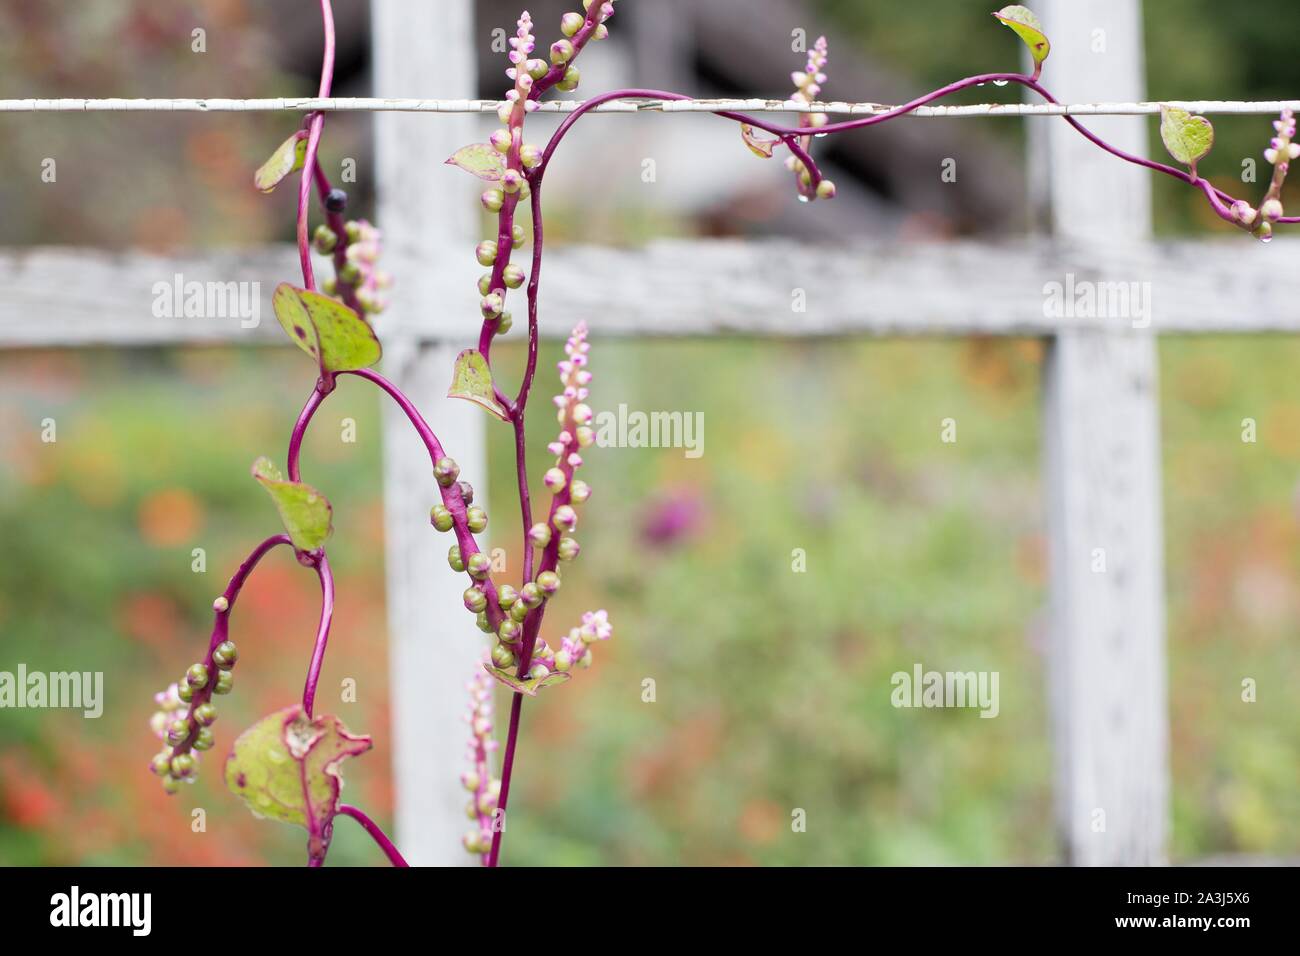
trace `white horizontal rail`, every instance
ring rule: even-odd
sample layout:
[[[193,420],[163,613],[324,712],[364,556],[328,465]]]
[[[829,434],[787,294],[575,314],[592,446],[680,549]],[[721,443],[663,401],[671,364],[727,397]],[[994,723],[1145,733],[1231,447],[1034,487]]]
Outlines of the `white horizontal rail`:
[[[663,241],[632,249],[558,245],[548,253],[540,295],[543,337],[561,337],[581,318],[600,336],[705,336],[721,334],[772,336],[1052,336],[1068,328],[1140,327],[1157,334],[1300,332],[1300,272],[1285,267],[1300,251],[1300,239],[1278,238],[1269,246],[1240,238],[1138,245],[1082,246],[1060,242],[854,243],[832,248],[777,241]],[[171,257],[63,247],[0,249],[0,274],[6,275],[6,294],[0,298],[0,348],[97,345],[286,344],[269,305],[273,288],[298,268],[296,248],[286,244]],[[430,342],[464,342],[478,332],[478,299],[471,282],[455,282],[426,295],[438,308],[417,308],[404,320],[403,335]],[[1056,283],[1062,304],[1085,293],[1106,299],[1108,315],[1072,307],[1059,316],[1048,309]],[[207,302],[186,317],[187,284],[194,281],[205,295],[221,292],[215,315]],[[456,260],[463,248],[428,252],[430,262]],[[377,322],[381,339],[395,331],[386,312]],[[257,301],[255,320],[229,305]],[[1128,310],[1113,308],[1115,291],[1128,295]]]
[[[0,112],[384,112],[495,113],[503,102],[496,100],[389,98],[151,99],[107,99],[0,99]],[[1037,103],[1010,103],[919,107],[908,115],[923,117],[1158,115],[1162,106],[1172,106],[1200,114],[1278,114],[1284,109],[1300,110],[1300,100],[1272,101],[1170,101],[1158,102],[1049,104]],[[636,99],[610,101],[595,108],[592,112],[609,113],[658,112],[679,113],[731,111],[740,112],[807,112],[852,115],[878,115],[898,107],[875,103],[820,102],[809,104],[794,100],[754,99],[700,99],[680,100]],[[572,113],[583,101],[547,101],[540,104],[540,112]]]

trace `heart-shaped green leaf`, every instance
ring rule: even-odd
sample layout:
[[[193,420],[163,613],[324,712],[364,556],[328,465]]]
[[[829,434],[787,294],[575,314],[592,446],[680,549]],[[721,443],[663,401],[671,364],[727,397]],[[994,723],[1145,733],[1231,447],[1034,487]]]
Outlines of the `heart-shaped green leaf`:
[[[272,304],[276,317],[291,339],[305,352],[317,360],[322,372],[336,372],[356,370],[370,366],[382,357],[382,349],[373,329],[351,309],[331,297],[282,283],[273,293]]]
[[[521,679],[511,672],[494,667],[487,663],[482,666],[490,675],[513,691],[531,697],[535,697],[540,689],[567,681],[572,675],[567,672],[553,672],[543,677],[535,678]]]
[[[252,466],[252,475],[269,493],[295,548],[304,552],[316,552],[322,547],[332,531],[332,507],[326,498],[313,487],[304,483],[285,480],[278,468],[268,458],[259,457]]]
[[[772,158],[774,147],[781,141],[777,139],[767,139],[758,137],[753,127],[748,124],[741,124],[740,129],[742,138],[750,150],[762,158]]]
[[[1037,71],[1048,57],[1050,50],[1050,44],[1036,15],[1023,5],[1009,5],[992,15],[1016,32],[1029,48]]]
[[[447,397],[465,399],[479,405],[501,420],[508,421],[508,414],[495,397],[492,375],[487,361],[481,353],[474,349],[468,349],[461,352],[456,359],[451,386]]]
[[[337,717],[330,715],[311,718],[296,704],[261,719],[238,737],[224,767],[227,787],[244,800],[256,816],[267,817],[307,828],[309,855],[314,862],[323,862],[332,833],[332,819],[336,815],[342,781],[338,766],[344,758],[358,755],[372,748],[371,737],[352,735]]]
[[[303,169],[308,143],[306,130],[299,130],[277,148],[267,161],[255,172],[254,181],[256,188],[265,193],[270,193],[281,181],[294,172]]]
[[[1160,131],[1163,142],[1169,152],[1177,161],[1187,165],[1194,171],[1197,163],[1209,153],[1214,143],[1214,129],[1209,120],[1202,116],[1195,116],[1182,109],[1162,105]]]
[[[506,168],[502,154],[489,144],[473,144],[462,148],[446,160],[446,164],[457,166],[484,180],[491,181],[500,180]]]

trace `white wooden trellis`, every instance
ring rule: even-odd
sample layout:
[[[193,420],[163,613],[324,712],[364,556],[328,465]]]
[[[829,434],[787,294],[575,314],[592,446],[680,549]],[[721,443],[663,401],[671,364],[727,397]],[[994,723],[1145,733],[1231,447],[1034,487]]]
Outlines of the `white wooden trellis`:
[[[1052,606],[1049,663],[1059,830],[1066,859],[1077,864],[1150,864],[1167,858],[1169,779],[1161,500],[1154,332],[1300,332],[1300,275],[1277,264],[1300,250],[1298,240],[1277,239],[1267,249],[1249,241],[1150,242],[1150,174],[1107,157],[1059,120],[1034,120],[1028,148],[1053,237],[1002,243],[863,244],[830,252],[779,242],[663,242],[635,251],[569,247],[548,253],[542,296],[545,335],[559,335],[580,318],[597,334],[674,335],[1037,335],[1050,339],[1043,414]],[[445,613],[459,604],[463,582],[450,574],[426,526],[431,487],[426,454],[397,410],[385,408],[385,509],[398,842],[413,864],[462,863],[463,795],[457,781],[462,753],[463,682],[477,660],[481,637],[463,615]],[[467,251],[476,240],[476,209],[469,181],[425,175],[429,167],[475,137],[474,116],[376,112],[378,211],[388,268],[401,279],[382,323],[386,372],[428,413],[441,439],[469,475],[486,475],[484,417],[469,405],[442,400],[454,354],[477,336],[475,273]],[[278,340],[274,322],[253,330],[151,317],[152,283],[177,273],[260,281],[268,289],[297,271],[295,250],[272,247],[186,258],[49,249],[0,252],[8,294],[0,300],[0,347],[172,344]],[[474,85],[473,0],[373,1],[375,95],[434,98]],[[1054,42],[1047,82],[1062,102],[1143,99],[1141,11],[1138,0],[1037,0]],[[1044,317],[1044,286],[1070,274],[1093,281],[1150,282],[1151,328]],[[1145,122],[1101,116],[1088,122],[1113,143],[1145,154]],[[788,290],[811,283],[835,296],[810,296],[806,315],[789,315]],[[1107,574],[1091,572],[1093,548],[1107,549]],[[1107,53],[1092,52],[1096,30],[1105,31]]]

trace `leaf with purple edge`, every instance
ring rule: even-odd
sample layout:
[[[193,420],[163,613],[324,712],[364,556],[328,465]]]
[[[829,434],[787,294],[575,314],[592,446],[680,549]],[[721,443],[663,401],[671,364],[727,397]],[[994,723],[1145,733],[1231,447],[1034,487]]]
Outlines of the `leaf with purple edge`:
[[[298,704],[263,717],[238,737],[224,767],[227,789],[244,800],[256,817],[267,817],[306,828],[309,834],[308,849],[312,862],[323,862],[332,834],[332,820],[337,813],[342,780],[338,766],[342,760],[371,750],[371,737],[351,734],[338,718],[328,714],[311,719]]]
[[[761,158],[772,158],[774,149],[782,140],[777,139],[764,139],[757,136],[753,127],[748,124],[741,124],[740,129],[743,140],[750,150]]]
[[[467,400],[479,405],[504,422],[509,420],[507,412],[496,399],[491,370],[484,356],[475,349],[466,349],[458,355],[455,364],[452,381],[447,397]]]
[[[489,144],[473,144],[462,148],[446,160],[446,164],[457,166],[484,180],[497,181],[501,179],[505,169],[505,164],[501,153]]]
[[[1050,54],[1050,43],[1043,30],[1042,24],[1034,13],[1023,5],[1009,5],[992,15],[1010,28],[1021,38],[1029,49],[1037,71]]]
[[[264,193],[271,193],[279,183],[293,173],[303,168],[308,144],[307,133],[304,129],[299,131],[282,143],[254,175],[254,186]]]
[[[487,663],[483,663],[484,670],[499,682],[515,692],[532,697],[536,697],[539,690],[545,687],[565,682],[570,679],[571,674],[564,672],[553,672],[543,677],[522,679],[509,671],[493,667]]]
[[[289,337],[299,348],[316,359],[323,373],[359,370],[372,365],[382,357],[382,349],[372,327],[349,307],[328,296],[283,283],[276,288],[272,298],[273,311]]]
[[[1160,109],[1161,117],[1160,130],[1162,141],[1172,157],[1179,162],[1189,166],[1194,173],[1198,162],[1210,152],[1214,143],[1214,129],[1209,120],[1202,116],[1193,115],[1183,109],[1162,105]]]
[[[265,488],[272,499],[285,529],[297,550],[310,553],[321,549],[332,531],[332,506],[323,494],[310,485],[286,480],[278,468],[267,457],[260,457],[254,463],[251,470],[254,478]]]

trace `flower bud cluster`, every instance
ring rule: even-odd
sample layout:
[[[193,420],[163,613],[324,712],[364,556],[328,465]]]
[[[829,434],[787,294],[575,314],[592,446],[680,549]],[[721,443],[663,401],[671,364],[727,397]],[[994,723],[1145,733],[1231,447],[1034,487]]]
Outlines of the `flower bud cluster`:
[[[340,287],[348,287],[365,314],[378,314],[387,307],[388,301],[385,292],[392,284],[391,276],[377,267],[382,248],[381,231],[366,220],[350,220],[343,225],[345,234],[342,238],[327,225],[321,224],[314,233],[313,244],[321,254],[335,254],[341,239],[345,243],[340,264],[336,255],[337,270],[336,277],[322,281],[322,290],[328,295],[340,295]]]
[[[434,476],[442,492],[443,501],[430,509],[430,523],[439,533],[456,531],[457,513],[463,513],[464,529],[471,535],[482,533],[488,526],[488,516],[483,508],[473,505],[474,489],[468,481],[460,480],[460,467],[451,457],[443,456],[436,461],[433,468]],[[493,621],[500,620],[501,614],[489,606],[495,601],[503,612],[507,607],[500,599],[508,588],[496,589],[491,580],[491,559],[470,539],[463,539],[475,548],[466,556],[460,541],[450,546],[447,558],[449,566],[457,573],[468,573],[472,581],[463,596],[464,606],[475,615],[478,627],[487,634],[494,631]]]
[[[497,113],[502,126],[489,135],[489,145],[503,156],[501,178],[480,196],[484,208],[498,217],[496,236],[487,237],[475,247],[476,262],[490,270],[477,280],[485,338],[507,333],[512,326],[512,315],[505,307],[509,290],[521,288],[527,281],[525,270],[511,262],[511,252],[525,245],[525,229],[514,222],[517,205],[531,197],[530,177],[541,165],[544,153],[540,145],[523,142],[523,126],[527,114],[539,108],[538,96],[551,86],[566,92],[576,90],[581,75],[573,62],[588,39],[600,39],[609,34],[603,22],[614,13],[612,0],[603,0],[593,15],[591,2],[586,3],[588,14],[568,13],[560,22],[564,37],[550,46],[549,61],[535,56],[536,40],[530,15],[525,10],[518,19],[516,35],[510,39],[509,66],[505,73],[513,83]]]
[[[568,672],[574,667],[590,668],[592,661],[591,645],[599,641],[607,641],[612,635],[612,628],[605,609],[584,613],[581,625],[572,629],[561,641],[560,649],[554,653],[553,667],[555,671]]]
[[[151,716],[150,725],[154,735],[165,743],[149,764],[151,771],[162,779],[163,788],[169,794],[178,792],[181,782],[193,783],[197,776],[200,752],[212,748],[214,741],[211,726],[217,719],[217,709],[211,701],[212,695],[229,693],[233,686],[233,669],[238,657],[236,645],[228,640],[220,642],[210,656],[211,666],[199,661],[190,666],[179,682],[172,684],[154,697],[158,710]],[[228,601],[222,596],[213,606],[220,615],[228,610]]]
[[[828,48],[826,37],[818,38],[808,55],[808,60],[804,71],[790,74],[796,90],[791,99],[797,102],[810,104],[816,102],[826,79],[825,69],[828,61]],[[802,201],[833,198],[836,191],[833,182],[823,179],[814,187],[812,173],[800,158],[792,155],[786,161],[786,167],[795,175],[797,190]],[[827,124],[829,117],[823,113],[800,113],[799,127],[814,130]],[[800,137],[801,145],[805,151],[811,146],[812,135]]]
[[[1262,240],[1267,241],[1271,239],[1275,223],[1284,217],[1285,212],[1281,199],[1282,189],[1289,171],[1290,161],[1300,157],[1300,143],[1295,142],[1297,130],[1295,115],[1291,109],[1285,109],[1279,119],[1273,123],[1275,134],[1264,154],[1267,161],[1275,167],[1269,189],[1258,211],[1258,221],[1253,233]]]
[[[461,782],[471,796],[466,808],[467,816],[476,823],[475,828],[466,833],[462,841],[467,852],[481,855],[486,864],[492,841],[492,827],[502,782],[492,776],[489,755],[497,749],[498,743],[493,737],[493,711],[492,694],[494,683],[487,673],[480,669],[465,687],[470,693],[470,703],[465,719],[472,729],[466,750],[470,768],[461,775]]]

